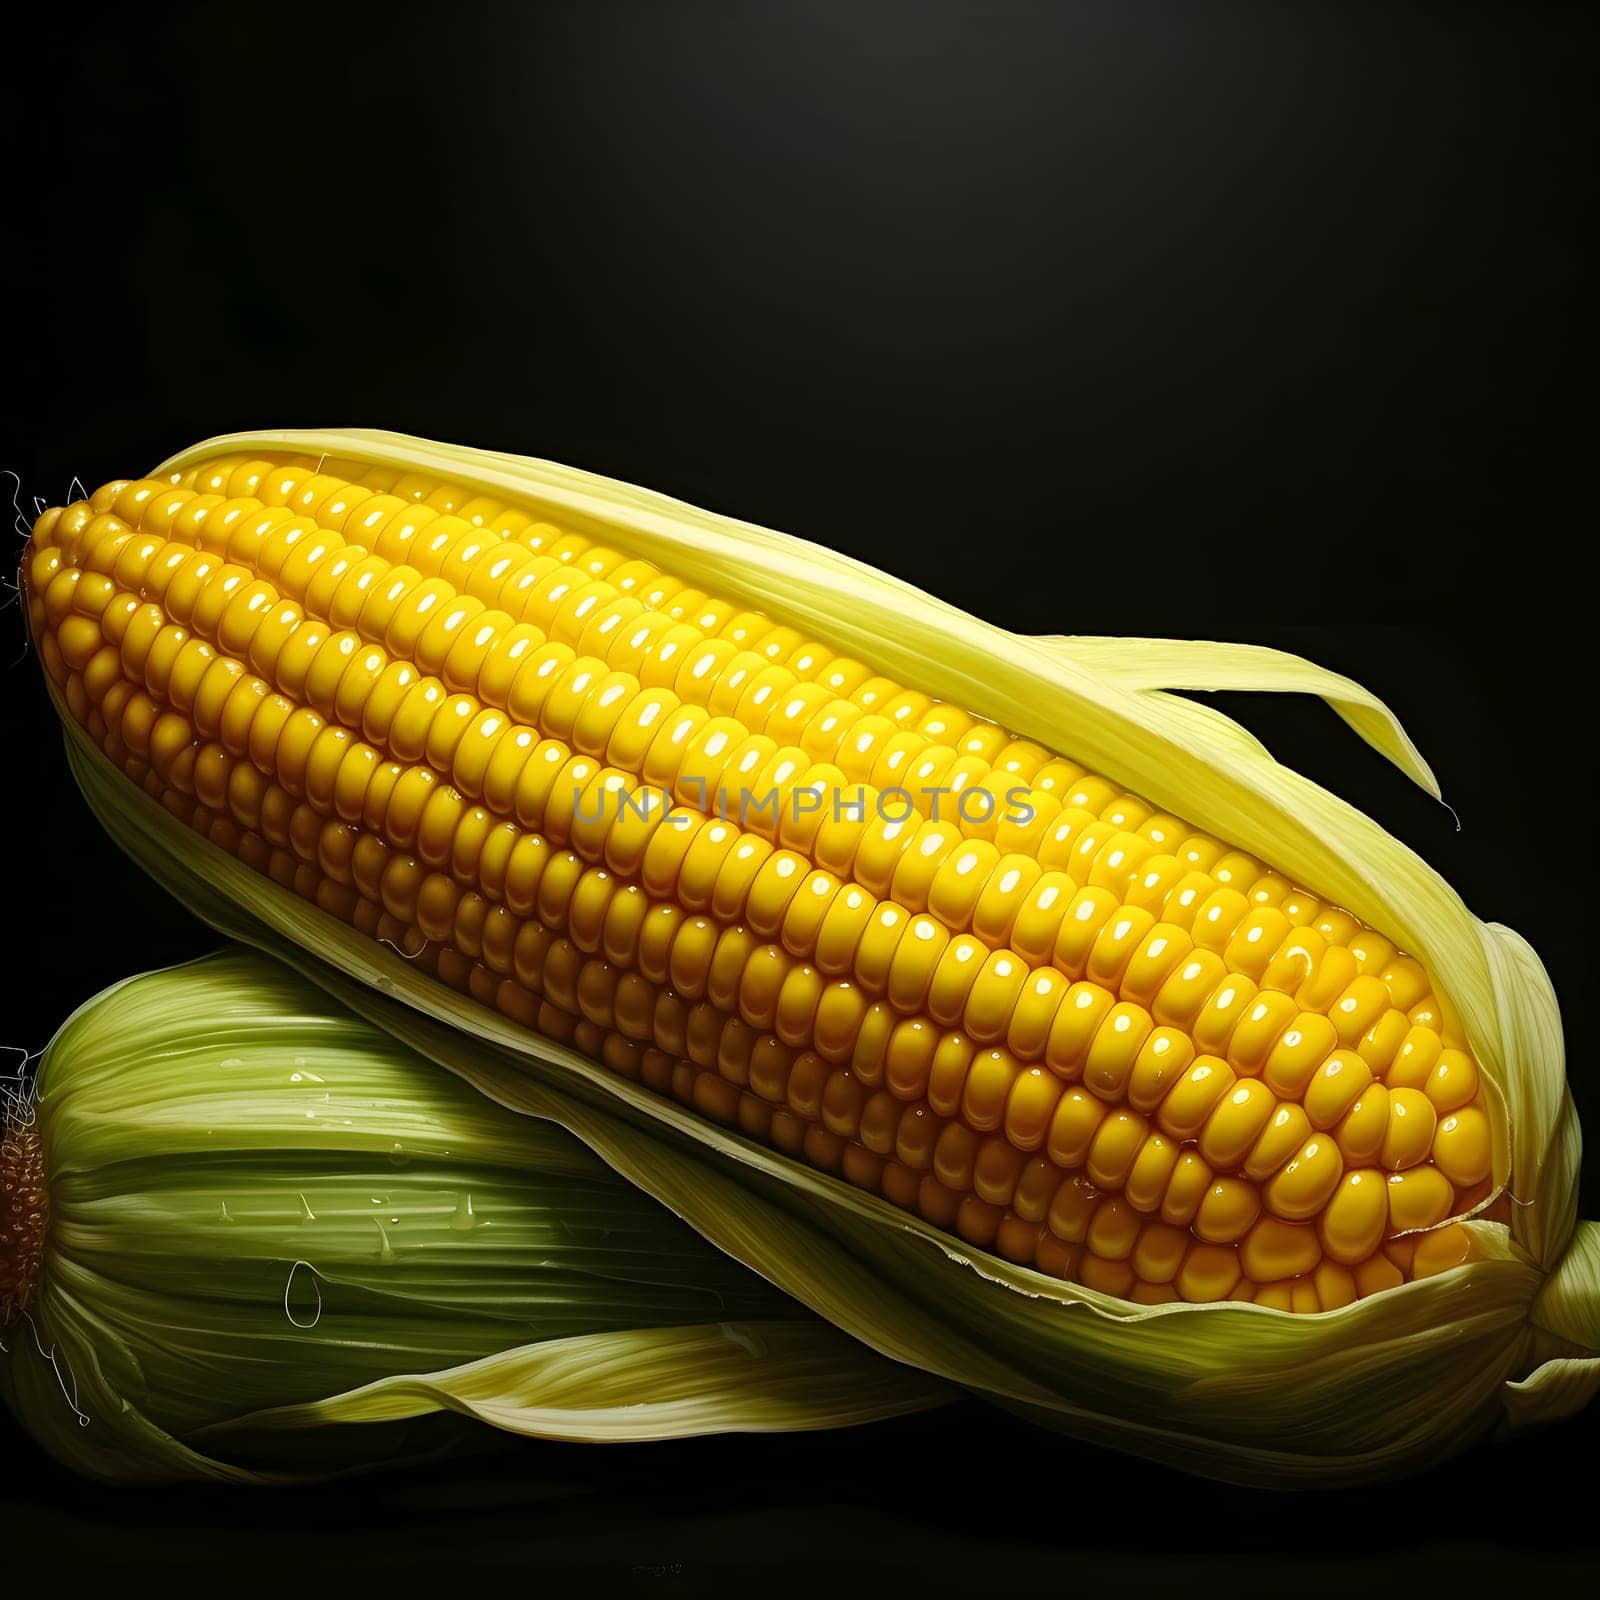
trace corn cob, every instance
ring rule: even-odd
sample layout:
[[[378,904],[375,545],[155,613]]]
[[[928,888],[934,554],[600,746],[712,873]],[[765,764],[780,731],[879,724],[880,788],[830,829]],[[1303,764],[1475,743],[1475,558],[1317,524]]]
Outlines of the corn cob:
[[[313,984],[256,952],[232,948],[187,965],[133,978],[90,1000],[56,1033],[30,1083],[0,1082],[0,1396],[41,1446],[82,1473],[113,1480],[308,1478],[492,1442],[485,1427],[545,1437],[601,1440],[848,1425],[935,1404],[946,1391],[914,1369],[883,1361],[719,1251],[619,1176],[559,1125],[500,1107],[336,1004]]]
[[[1229,1299],[1324,1311],[1461,1262],[1469,1235],[1444,1224],[1490,1199],[1492,1135],[1478,1069],[1459,1021],[1418,961],[1270,868],[1045,749],[614,550],[437,477],[287,454],[214,459],[167,479],[120,481],[38,521],[24,566],[40,655],[69,712],[129,775],[212,842],[519,1021],[1009,1260],[1142,1304]]]

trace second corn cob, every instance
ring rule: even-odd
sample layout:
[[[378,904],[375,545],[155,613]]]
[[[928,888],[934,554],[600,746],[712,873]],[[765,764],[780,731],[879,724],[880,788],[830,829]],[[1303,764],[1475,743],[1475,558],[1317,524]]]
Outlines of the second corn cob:
[[[119,1481],[308,1479],[485,1445],[490,1427],[543,1437],[600,1441],[849,1425],[937,1403],[942,1391],[913,1369],[886,1363],[749,1272],[621,1178],[557,1124],[502,1108],[337,1005],[313,984],[251,950],[234,949],[120,983],[81,1006],[48,1046],[26,1091],[0,1081],[0,1399],[56,1459],[92,1476]]]

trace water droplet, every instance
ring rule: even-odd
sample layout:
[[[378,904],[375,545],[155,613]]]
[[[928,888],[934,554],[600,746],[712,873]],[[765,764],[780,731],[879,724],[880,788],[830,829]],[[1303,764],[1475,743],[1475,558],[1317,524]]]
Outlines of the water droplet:
[[[221,1203],[218,1221],[225,1223],[233,1221],[225,1200]]]
[[[387,1235],[381,1223],[377,1223],[379,1238],[378,1260],[383,1263],[392,1263],[395,1259],[395,1254],[391,1246]]]
[[[464,1191],[459,1197],[450,1225],[453,1230],[460,1232],[471,1231],[486,1224],[476,1215],[471,1195]]]
[[[322,1314],[322,1299],[315,1269],[305,1262],[297,1261],[291,1268],[284,1294],[284,1312],[295,1328],[308,1329],[316,1326]],[[304,1269],[304,1278],[299,1276]]]
[[[301,1219],[302,1223],[314,1222],[316,1217],[304,1193],[298,1195],[302,1211]]]
[[[230,1056],[221,1060],[219,1064],[224,1068],[238,1068],[244,1065],[243,1059],[237,1056]]]
[[[719,1327],[724,1336],[751,1356],[759,1360],[765,1353],[763,1345],[759,1338],[751,1329],[728,1323],[721,1323]]]
[[[409,1165],[409,1159],[402,1144],[398,1141],[394,1141],[388,1153],[388,1158],[390,1165],[396,1168],[404,1168]]]

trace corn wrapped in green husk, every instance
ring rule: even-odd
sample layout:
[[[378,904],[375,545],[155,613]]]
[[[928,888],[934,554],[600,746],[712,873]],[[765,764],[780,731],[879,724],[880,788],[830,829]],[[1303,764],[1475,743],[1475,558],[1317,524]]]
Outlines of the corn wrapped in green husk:
[[[488,1432],[463,1418],[519,1433],[572,1440],[647,1439],[740,1429],[816,1428],[858,1422],[936,1403],[940,1385],[867,1351],[704,1242],[553,1123],[510,1113],[335,1004],[320,990],[257,953],[238,950],[128,981],[90,1001],[57,1034],[38,1069],[37,1094],[14,1091],[0,1159],[0,1392],[28,1430],[66,1464],[105,1479],[304,1477],[461,1447]]]
[[[67,748],[80,785],[111,834],[153,875],[214,926],[280,954],[386,1028],[507,1106],[558,1121],[718,1245],[878,1351],[1070,1433],[1218,1477],[1283,1486],[1321,1485],[1410,1472],[1503,1424],[1552,1419],[1577,1409],[1600,1387],[1600,1230],[1575,1220],[1579,1144],[1555,999],[1538,959],[1511,930],[1477,921],[1438,874],[1352,807],[1277,763],[1242,728],[1172,689],[1247,689],[1315,694],[1418,783],[1437,794],[1431,773],[1388,711],[1359,685],[1272,650],[1167,641],[1022,637],[981,622],[907,585],[813,545],[550,463],[358,430],[305,430],[231,435],[191,448],[156,470],[174,473],[225,454],[279,450],[431,474],[656,563],[688,583],[759,610],[890,676],[1066,754],[1223,840],[1234,840],[1414,953],[1453,1005],[1483,1076],[1494,1142],[1492,1190],[1509,1198],[1509,1221],[1467,1220],[1473,1260],[1329,1312],[1301,1316],[1250,1303],[1137,1305],[1006,1262],[843,1182],[739,1136],[454,992],[194,834],[126,779],[70,721]]]

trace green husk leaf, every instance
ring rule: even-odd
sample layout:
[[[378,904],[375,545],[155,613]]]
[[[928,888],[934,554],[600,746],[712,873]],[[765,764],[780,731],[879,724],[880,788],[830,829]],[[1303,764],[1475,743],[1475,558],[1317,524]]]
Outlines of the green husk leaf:
[[[261,1430],[314,1428],[329,1423],[394,1422],[446,1408],[512,1433],[577,1442],[621,1442],[668,1439],[717,1432],[792,1431],[871,1420],[937,1402],[939,1387],[899,1373],[885,1383],[886,1365],[855,1351],[840,1364],[841,1339],[820,1336],[817,1321],[797,1316],[791,1321],[772,1319],[647,1329],[621,1329],[522,1346],[440,1373],[395,1375],[326,1399],[254,1413],[204,1433],[207,1442],[250,1437]]]
[[[723,1248],[876,1349],[1083,1437],[1240,1482],[1309,1486],[1403,1473],[1456,1449],[1507,1416],[1509,1387],[1546,1356],[1549,1336],[1529,1319],[1537,1294],[1567,1253],[1579,1147],[1553,994],[1537,959],[1508,931],[1479,923],[1436,873],[1354,808],[1277,763],[1222,714],[1148,687],[1176,674],[1170,665],[1137,676],[1086,662],[1065,645],[1013,635],[840,555],[650,493],[547,463],[358,430],[264,432],[209,441],[164,465],[172,471],[242,448],[353,458],[451,477],[654,561],[689,582],[757,606],[890,674],[1063,751],[1225,839],[1239,840],[1318,894],[1345,906],[1419,955],[1457,1008],[1493,1096],[1497,1178],[1514,1197],[1511,1226],[1472,1222],[1482,1260],[1327,1314],[1303,1317],[1247,1305],[1134,1307],[973,1250],[866,1194],[721,1130],[455,994],[192,835],[109,768],[79,731],[67,728],[74,769],[92,804],[122,845],[197,912],[228,932],[274,950],[503,1104],[556,1120]],[[1426,768],[1370,696],[1348,720],[1427,785]],[[1313,687],[1277,662],[1260,663],[1259,686]],[[1359,703],[1322,677],[1314,689],[1348,708]],[[1215,669],[1235,687],[1244,675],[1236,654]],[[1195,687],[1203,655],[1196,652],[1181,675]]]
[[[707,1244],[553,1123],[513,1114],[433,1066],[265,956],[241,949],[124,983],[80,1008],[45,1052],[33,1114],[50,1184],[45,1267],[25,1310],[0,1341],[0,1392],[45,1447],[79,1469],[109,1479],[306,1477],[465,1443],[462,1427],[402,1426],[448,1413],[514,1432],[566,1439],[651,1439],[734,1429],[810,1429],[862,1422],[939,1402],[941,1387],[917,1371],[882,1361]]]

